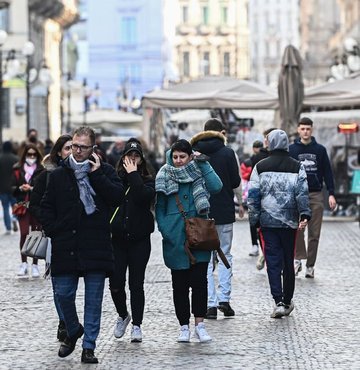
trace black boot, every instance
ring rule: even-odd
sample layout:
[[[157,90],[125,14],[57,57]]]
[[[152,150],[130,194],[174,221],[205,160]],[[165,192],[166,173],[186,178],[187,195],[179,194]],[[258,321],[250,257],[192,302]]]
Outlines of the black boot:
[[[72,337],[66,336],[63,343],[61,343],[58,354],[58,356],[63,358],[68,356],[74,351],[77,340],[82,336],[84,332],[84,327],[80,324],[79,323],[79,328],[76,334]]]
[[[98,359],[97,358],[94,354],[94,350],[90,349],[83,349],[81,357],[81,362],[86,363],[94,363],[94,364],[98,363]]]
[[[231,307],[229,303],[230,302],[219,302],[218,307],[218,309],[222,312],[223,312],[225,317],[230,317],[235,315],[235,313],[233,309]]]
[[[61,342],[63,342],[65,339],[67,335],[67,333],[65,323],[63,320],[60,320],[58,326],[57,335],[57,339]]]

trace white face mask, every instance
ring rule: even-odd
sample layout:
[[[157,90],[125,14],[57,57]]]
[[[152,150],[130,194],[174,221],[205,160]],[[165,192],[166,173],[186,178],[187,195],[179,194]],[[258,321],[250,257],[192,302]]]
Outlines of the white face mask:
[[[36,159],[32,158],[26,158],[26,163],[30,166],[36,163]]]

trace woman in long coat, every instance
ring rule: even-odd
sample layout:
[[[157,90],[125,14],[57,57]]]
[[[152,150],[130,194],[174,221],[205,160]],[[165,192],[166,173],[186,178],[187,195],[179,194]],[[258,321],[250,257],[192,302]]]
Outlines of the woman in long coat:
[[[207,218],[210,206],[208,200],[211,193],[219,192],[222,187],[222,182],[208,162],[200,159],[199,153],[193,153],[191,146],[186,140],[177,140],[167,153],[167,163],[160,169],[156,179],[157,200],[156,205],[156,219],[163,238],[163,255],[166,266],[171,269],[173,292],[173,298],[177,317],[180,324],[180,333],[177,342],[190,342],[190,334],[189,323],[191,314],[190,310],[189,289],[192,288],[192,306],[191,310],[195,319],[195,337],[202,342],[212,341],[203,323],[207,308],[207,271],[210,255],[210,251],[194,251],[193,254],[196,260],[196,264],[190,264],[189,258],[184,249],[185,241],[185,226],[183,218],[176,201],[177,194],[187,217],[198,217]]]

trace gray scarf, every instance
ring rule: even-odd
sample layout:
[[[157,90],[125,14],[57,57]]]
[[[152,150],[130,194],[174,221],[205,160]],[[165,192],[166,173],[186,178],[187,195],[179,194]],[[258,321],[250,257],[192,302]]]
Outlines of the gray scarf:
[[[88,175],[90,171],[91,167],[89,161],[82,162],[78,162],[74,159],[72,154],[70,154],[68,163],[71,169],[73,169],[74,173],[76,179],[80,194],[80,198],[84,206],[86,214],[89,215],[95,212],[96,208],[95,202],[93,196],[97,195],[96,194],[90,183]]]
[[[179,184],[186,183],[192,183],[192,191],[194,198],[195,207],[198,214],[204,215],[209,213],[210,206],[209,201],[210,194],[207,189],[201,170],[195,161],[191,161],[184,166],[177,168],[166,163],[159,171],[156,177],[156,183],[155,188],[157,192],[162,192],[167,195],[174,194],[179,191]]]

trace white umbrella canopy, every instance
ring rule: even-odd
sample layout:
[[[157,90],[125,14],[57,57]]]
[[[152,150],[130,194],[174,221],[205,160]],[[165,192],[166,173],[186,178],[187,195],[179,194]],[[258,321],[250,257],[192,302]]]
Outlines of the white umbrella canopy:
[[[241,80],[229,77],[219,76],[209,76],[201,79],[175,85],[167,89],[155,90],[144,95],[142,99],[143,108],[158,108],[209,109],[218,108],[249,109],[253,108],[258,109],[276,109],[278,106],[278,99],[275,91],[268,87],[248,80]]]
[[[332,82],[328,82],[321,85],[312,87],[305,90],[304,106],[334,107],[343,107],[360,106],[360,76],[356,77]]]
[[[278,90],[281,124],[281,128],[291,136],[295,134],[297,130],[297,125],[302,108],[302,106],[304,95],[304,86],[302,74],[302,60],[299,52],[293,45],[288,45],[285,49],[282,59],[281,70],[279,77]]]

